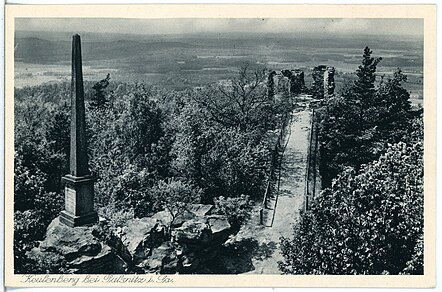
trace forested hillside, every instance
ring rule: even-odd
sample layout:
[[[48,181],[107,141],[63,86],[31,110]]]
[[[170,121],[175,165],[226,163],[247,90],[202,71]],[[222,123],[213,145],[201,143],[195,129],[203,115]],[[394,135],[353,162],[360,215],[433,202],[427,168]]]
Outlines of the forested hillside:
[[[294,107],[288,97],[275,98],[266,94],[266,70],[245,66],[240,69],[236,78],[223,85],[211,85],[201,89],[192,89],[178,92],[147,86],[141,83],[131,84],[112,82],[110,75],[96,83],[85,83],[87,103],[87,130],[91,171],[99,178],[95,184],[95,207],[101,217],[108,219],[108,226],[103,233],[105,237],[128,219],[145,217],[162,210],[170,211],[174,217],[189,203],[209,203],[215,205],[215,213],[227,215],[231,225],[237,230],[249,214],[251,203],[262,199],[273,146],[277,135],[273,132],[282,124],[282,119]],[[70,114],[69,83],[22,88],[15,91],[15,205],[14,248],[17,273],[57,271],[64,266],[55,259],[29,259],[25,253],[31,249],[43,238],[47,225],[62,211],[64,198],[61,177],[68,173]]]

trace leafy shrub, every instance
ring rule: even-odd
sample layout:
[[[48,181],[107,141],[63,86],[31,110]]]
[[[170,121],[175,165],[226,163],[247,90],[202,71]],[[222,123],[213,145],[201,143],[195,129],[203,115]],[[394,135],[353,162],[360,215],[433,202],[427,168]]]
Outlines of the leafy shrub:
[[[89,129],[89,146],[91,154],[90,164],[91,169],[98,178],[95,188],[96,194],[96,200],[98,207],[114,204],[122,207],[134,209],[135,216],[146,216],[151,210],[152,202],[149,191],[156,181],[165,177],[169,171],[169,143],[164,134],[163,123],[164,117],[158,105],[157,90],[153,88],[145,88],[142,84],[127,88],[132,91],[116,99],[107,107],[93,108],[87,113]]]
[[[146,169],[139,169],[134,165],[129,165],[123,172],[122,174],[115,178],[111,204],[114,204],[118,207],[126,210],[131,209],[134,211],[134,216],[139,218],[148,216],[153,210],[156,198],[152,197],[151,190],[155,182],[153,174],[148,172]]]
[[[249,198],[249,196],[242,195],[238,197],[227,197],[221,196],[214,199],[215,207],[214,212],[218,214],[227,216],[229,223],[234,227],[239,228],[243,224],[246,219],[250,217],[251,212],[252,208],[252,203]]]
[[[406,263],[406,266],[400,274],[415,275],[423,275],[424,271],[424,244],[423,233],[418,239],[414,248],[413,254],[411,259]]]
[[[311,210],[302,215],[301,220],[295,229],[293,240],[283,239],[281,244],[284,261],[279,264],[283,273],[306,274],[398,274],[409,265],[411,271],[420,271],[422,262],[413,256],[423,233],[423,145],[421,141],[410,145],[400,143],[390,146],[385,154],[375,161],[363,167],[358,175],[353,169],[347,169],[334,180],[331,188],[324,190],[313,205]]]
[[[30,264],[28,263],[26,253],[36,246],[36,241],[42,239],[46,231],[45,227],[42,223],[42,212],[27,210],[22,212],[17,210],[14,214],[14,267],[15,273],[26,273],[32,272]]]
[[[38,169],[34,171],[30,170],[27,166],[23,165],[24,163],[22,157],[16,154],[15,159],[15,166],[14,189],[14,209],[23,211],[35,208],[35,197],[40,195],[44,193],[44,184],[46,177],[43,172]]]
[[[214,145],[202,157],[201,173],[204,180],[204,187],[208,196],[206,197],[207,203],[211,203],[212,197],[223,195],[230,197],[237,197],[243,194],[255,199],[259,199],[262,195],[265,187],[264,183],[269,163],[270,154],[269,147],[264,143],[253,145],[248,136],[243,134],[236,129],[226,129],[218,132],[215,137]]]
[[[122,227],[126,224],[128,220],[132,219],[135,217],[133,209],[123,209],[119,208],[114,205],[108,205],[104,207],[103,207],[98,210],[98,212],[102,217],[106,219],[107,223],[107,225],[113,228]]]
[[[51,252],[43,252],[35,253],[31,252],[27,254],[28,262],[26,266],[27,271],[24,273],[41,274],[63,274],[68,273],[66,266],[66,261],[63,256],[57,253]]]
[[[170,214],[172,218],[169,229],[170,230],[173,223],[176,218],[184,213],[187,209],[190,204],[194,203],[198,203],[200,200],[201,191],[197,188],[188,183],[178,180],[170,179],[166,181],[160,180],[155,186],[152,190],[152,195],[155,199],[155,204],[154,208],[157,210],[166,210]]]

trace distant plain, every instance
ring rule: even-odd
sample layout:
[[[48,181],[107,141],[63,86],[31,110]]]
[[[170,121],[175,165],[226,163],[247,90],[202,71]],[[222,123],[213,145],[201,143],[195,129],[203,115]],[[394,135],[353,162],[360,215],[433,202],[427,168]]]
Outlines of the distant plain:
[[[408,81],[403,85],[410,91],[413,103],[421,103],[423,96],[423,39],[413,37],[391,38],[384,36],[336,36],[330,35],[238,33],[232,34],[216,34],[144,35],[84,33],[82,37],[83,72],[85,80],[99,81],[109,73],[114,82],[127,82],[140,81],[160,87],[177,90],[201,86],[233,77],[240,66],[247,62],[253,67],[264,67],[275,70],[302,68],[306,75],[306,85],[310,87],[312,67],[323,64],[335,66],[337,91],[354,78],[354,74],[361,61],[364,47],[369,46],[373,51],[373,56],[383,58],[378,67],[378,79],[384,74],[387,78],[399,66],[408,77]],[[50,82],[68,81],[70,77],[71,47],[71,35],[66,33],[15,31],[15,52],[14,85],[18,88]]]

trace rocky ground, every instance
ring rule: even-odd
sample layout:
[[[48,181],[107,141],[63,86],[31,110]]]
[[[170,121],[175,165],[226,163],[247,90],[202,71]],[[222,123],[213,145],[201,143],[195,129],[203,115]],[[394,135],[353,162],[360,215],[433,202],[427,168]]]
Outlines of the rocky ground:
[[[209,262],[218,256],[223,244],[234,232],[226,217],[221,215],[212,214],[213,205],[193,204],[188,212],[179,217],[171,225],[171,215],[165,211],[159,212],[150,217],[128,220],[124,227],[111,230],[105,226],[94,225],[71,228],[64,225],[56,218],[49,226],[44,240],[29,253],[29,257],[52,258],[58,257],[65,260],[68,273],[90,274],[131,273],[160,273],[164,274],[185,273],[193,273],[206,270],[205,263]],[[169,234],[170,226],[174,227]]]

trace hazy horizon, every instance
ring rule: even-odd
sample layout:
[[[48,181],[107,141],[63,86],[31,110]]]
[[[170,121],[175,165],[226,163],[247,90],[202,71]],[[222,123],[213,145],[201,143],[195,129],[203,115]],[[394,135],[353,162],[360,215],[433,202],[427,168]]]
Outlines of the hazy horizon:
[[[86,33],[136,35],[170,35],[193,34],[231,34],[254,33],[283,34],[332,35],[347,37],[362,35],[417,37],[423,37],[423,19],[295,19],[248,19],[244,18],[224,19],[134,19],[110,18],[17,18],[15,24],[15,32],[32,32],[73,33]]]
[[[263,66],[273,70],[301,68],[305,71],[307,81],[311,79],[311,67],[324,64],[336,67],[337,89],[349,80],[360,63],[364,47],[371,47],[374,56],[384,58],[378,67],[379,74],[391,74],[399,66],[409,77],[407,87],[413,95],[422,97],[423,59],[423,21],[419,19],[144,19],[122,19],[34,18],[30,19],[18,18],[16,24],[14,51],[15,65],[15,86],[19,87],[69,79],[72,34],[81,34],[85,80],[100,80],[110,72],[114,81],[125,82],[140,80],[152,85],[181,90],[201,86],[230,78],[236,74],[239,67],[246,63],[255,66]]]

